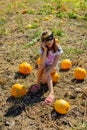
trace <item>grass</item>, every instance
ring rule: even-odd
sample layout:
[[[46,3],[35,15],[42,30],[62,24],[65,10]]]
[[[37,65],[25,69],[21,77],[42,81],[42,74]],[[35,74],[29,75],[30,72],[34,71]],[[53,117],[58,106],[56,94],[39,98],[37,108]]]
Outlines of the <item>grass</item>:
[[[83,123],[81,122],[79,122],[77,127],[69,129],[72,130],[87,130],[87,122],[84,121]]]
[[[85,48],[86,46],[87,48],[87,40],[85,40],[83,44]]]
[[[61,18],[63,18],[64,14],[64,12],[60,11],[58,13],[57,11],[56,17]]]
[[[55,7],[50,4],[46,4],[42,7],[43,8],[38,11],[44,15],[50,15],[55,8],[53,8]]]
[[[77,14],[73,12],[69,12],[68,14],[69,18],[74,19],[78,18],[77,17]]]
[[[6,22],[6,18],[4,17],[3,16],[0,20],[0,26],[3,26]]]
[[[29,14],[34,14],[34,12],[35,14],[34,9],[28,9],[27,12]]]
[[[63,58],[72,58],[76,57],[76,56],[81,54],[85,52],[84,51],[83,49],[80,49],[69,47],[65,48],[63,48],[64,54],[63,53]]]
[[[40,40],[40,36],[41,32],[39,31],[35,31],[31,36],[31,40],[23,46],[25,47],[23,48],[27,48],[31,46],[34,46],[37,41]],[[29,36],[30,38],[30,35]]]
[[[38,40],[36,37],[35,39],[31,39],[33,40],[29,42],[24,45],[25,49],[26,48],[34,45]]]
[[[63,36],[64,34],[62,30],[60,28],[59,30],[53,29],[53,32],[55,36]]]
[[[16,18],[17,27],[20,32],[23,32],[24,30],[24,28],[22,16],[21,14],[18,14]]]

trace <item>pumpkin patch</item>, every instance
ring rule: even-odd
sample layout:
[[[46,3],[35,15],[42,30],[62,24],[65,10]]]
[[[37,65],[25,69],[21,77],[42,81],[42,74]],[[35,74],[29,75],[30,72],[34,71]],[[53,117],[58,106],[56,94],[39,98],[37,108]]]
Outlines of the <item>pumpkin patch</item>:
[[[87,130],[87,0],[24,0],[0,0],[0,122],[0,126],[1,130]],[[42,34],[49,29],[53,33],[53,37],[49,37],[45,40],[44,36],[42,40]],[[52,63],[54,58],[55,60],[53,65],[51,64],[45,68],[44,63],[46,63],[41,61],[45,61],[46,57],[45,56],[48,56],[46,64],[47,62]],[[47,42],[48,50],[44,50],[44,44],[46,40]],[[66,62],[61,66],[62,61],[66,59],[72,63]],[[78,73],[76,70],[79,66],[81,68]],[[63,100],[58,103],[56,100],[60,100],[58,99]],[[42,76],[38,74],[45,72]],[[38,82],[38,79],[41,79],[41,82]],[[86,71],[81,71],[82,68]],[[51,43],[53,45],[51,49],[51,47]],[[62,47],[63,53],[62,53],[61,49]],[[58,59],[58,65],[56,63]],[[44,52],[44,57],[42,54]],[[58,74],[57,76],[56,71]]]

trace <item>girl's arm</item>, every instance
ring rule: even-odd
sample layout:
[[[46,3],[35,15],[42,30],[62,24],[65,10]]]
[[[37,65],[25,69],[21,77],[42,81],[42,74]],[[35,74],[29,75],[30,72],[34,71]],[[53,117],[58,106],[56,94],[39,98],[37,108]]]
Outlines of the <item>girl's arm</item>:
[[[44,41],[41,45],[41,47],[43,50],[43,51],[40,57],[41,60],[40,65],[45,67],[45,63],[47,54],[47,48]]]
[[[53,64],[47,67],[46,70],[46,71],[48,74],[52,72],[52,68],[53,70],[56,66],[60,57],[60,56],[63,52],[62,48],[59,46],[58,45],[59,51],[57,51]]]
[[[41,62],[40,60],[40,65],[44,66],[45,68],[45,64],[47,53],[47,49],[45,49],[41,55],[40,58]]]

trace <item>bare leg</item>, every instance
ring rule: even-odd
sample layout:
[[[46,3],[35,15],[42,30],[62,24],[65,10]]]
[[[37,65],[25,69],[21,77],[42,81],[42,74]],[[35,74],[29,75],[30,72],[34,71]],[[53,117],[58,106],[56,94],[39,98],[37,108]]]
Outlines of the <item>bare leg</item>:
[[[49,75],[47,81],[48,86],[49,90],[49,94],[54,94],[53,88],[53,84],[51,75]]]
[[[51,75],[49,75],[47,81],[48,86],[49,90],[49,94],[45,100],[45,103],[51,105],[51,104],[54,100],[55,99],[53,87],[53,83],[52,80]]]
[[[53,90],[53,84],[51,74],[49,74],[45,82],[44,82],[44,78],[46,74],[45,73],[43,69],[44,74],[43,72],[42,79],[42,83],[46,83],[48,84],[49,94],[53,94],[54,93]]]
[[[44,67],[40,65],[38,69],[37,76],[37,84],[40,85],[40,82],[43,74],[44,68]]]
[[[40,83],[43,73],[43,66],[40,65],[38,69],[37,76],[37,84],[36,84],[31,87],[31,91],[34,95],[37,91],[38,93],[38,91],[40,88]]]

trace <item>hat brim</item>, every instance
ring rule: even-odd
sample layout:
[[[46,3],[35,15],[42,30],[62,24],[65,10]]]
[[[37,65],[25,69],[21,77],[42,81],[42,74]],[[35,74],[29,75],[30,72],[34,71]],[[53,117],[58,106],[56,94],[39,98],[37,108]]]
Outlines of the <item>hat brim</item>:
[[[54,39],[54,37],[53,32],[51,35],[41,40],[47,42]]]

